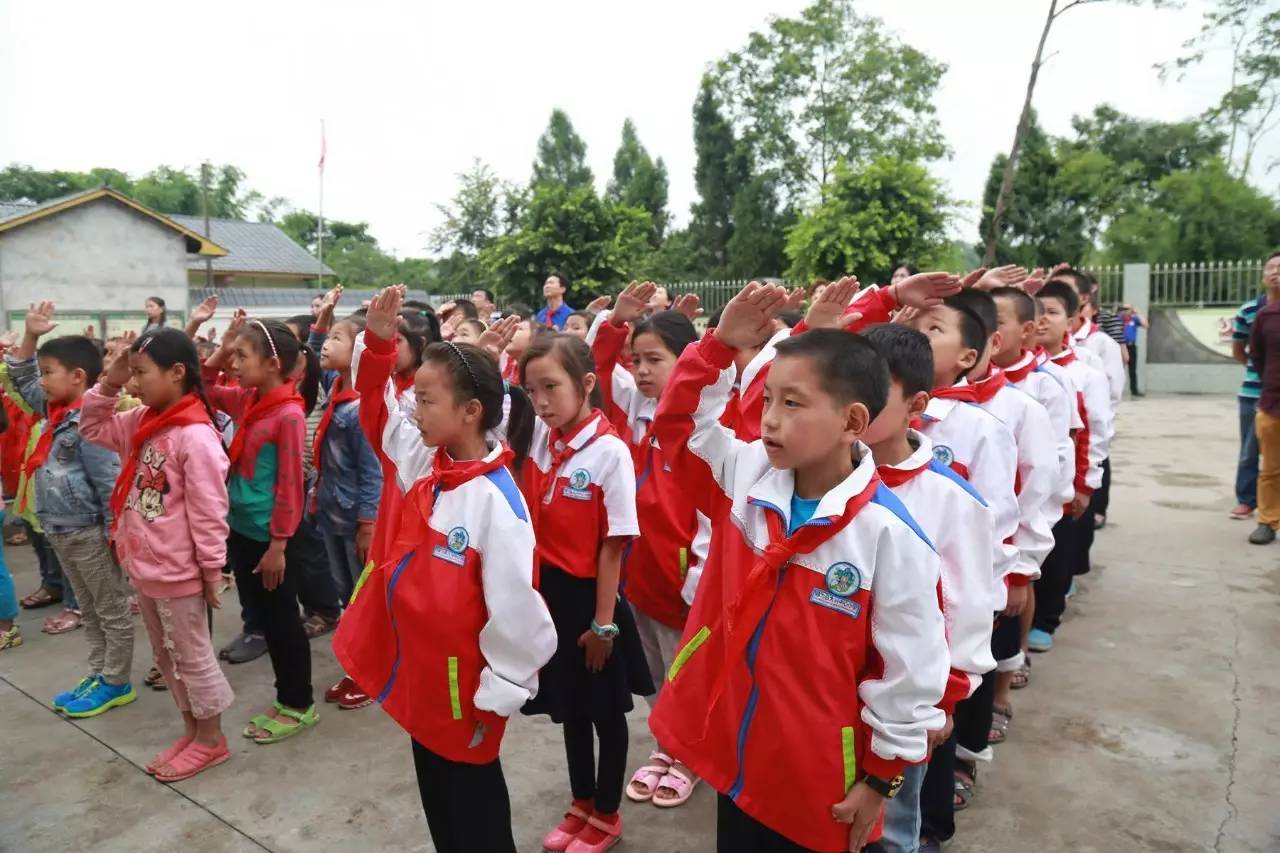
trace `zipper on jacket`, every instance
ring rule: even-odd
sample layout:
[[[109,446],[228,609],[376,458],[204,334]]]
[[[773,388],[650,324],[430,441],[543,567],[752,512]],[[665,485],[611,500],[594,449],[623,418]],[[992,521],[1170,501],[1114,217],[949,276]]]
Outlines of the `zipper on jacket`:
[[[759,686],[755,676],[754,668],[763,631],[786,572],[786,565],[779,570],[774,597],[759,622],[749,642],[747,649],[747,667],[750,674],[752,685],[740,725],[737,742],[737,758],[738,768],[737,775],[727,794],[730,799],[736,801],[744,785],[744,758],[746,738],[759,700]]]
[[[376,698],[379,703],[383,702],[389,694],[395,682],[401,657],[401,646],[399,633],[396,623],[393,602],[393,597],[395,586],[414,555],[412,550],[401,559],[388,583],[386,594],[386,604],[392,632],[396,640],[396,651],[391,672],[385,685]]]

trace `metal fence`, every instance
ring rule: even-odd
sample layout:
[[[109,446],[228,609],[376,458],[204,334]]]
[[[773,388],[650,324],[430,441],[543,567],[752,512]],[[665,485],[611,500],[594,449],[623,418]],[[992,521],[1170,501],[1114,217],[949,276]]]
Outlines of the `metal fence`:
[[[1150,265],[1151,305],[1208,307],[1225,306],[1237,306],[1254,297],[1260,292],[1264,260],[1252,260]]]

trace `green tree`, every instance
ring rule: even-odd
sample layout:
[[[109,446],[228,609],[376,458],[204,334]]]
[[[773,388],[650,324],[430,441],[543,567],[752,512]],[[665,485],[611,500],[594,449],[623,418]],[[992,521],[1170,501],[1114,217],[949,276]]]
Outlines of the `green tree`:
[[[910,160],[940,158],[947,150],[934,115],[933,95],[946,67],[887,33],[879,20],[856,14],[854,0],[816,0],[796,18],[774,18],[766,31],[751,33],[745,47],[720,60],[714,73],[716,87],[738,136],[749,144],[758,171],[775,176],[789,193],[787,206],[818,196],[830,182],[838,159],[857,167],[886,154]]]
[[[786,266],[786,231],[794,220],[793,214],[780,212],[776,186],[772,178],[757,176],[749,181],[735,194],[733,210],[733,230],[727,245],[727,257],[724,273],[732,278],[780,277]]]
[[[473,256],[490,245],[501,231],[502,217],[502,182],[489,167],[477,158],[469,170],[458,175],[459,188],[449,205],[436,205],[445,221],[433,232],[431,249],[436,252],[455,251]]]
[[[936,179],[920,164],[884,156],[861,168],[837,163],[825,197],[804,214],[788,233],[786,252],[791,261],[789,277],[798,280],[854,274],[866,283],[887,281],[895,264],[909,257],[924,266],[953,255],[955,251],[946,238],[946,211],[950,204]]]
[[[692,207],[688,233],[693,267],[708,277],[717,278],[724,276],[729,264],[729,243],[733,235],[733,215],[736,192],[750,181],[750,159],[745,147],[738,141],[731,125],[723,114],[713,79],[704,76],[693,110],[695,154],[695,184],[700,198]]]
[[[534,187],[545,184],[560,184],[570,189],[593,186],[593,176],[585,161],[586,145],[574,129],[566,113],[559,109],[554,109],[547,128],[538,140],[537,149],[537,158],[534,162],[532,183]]]
[[[609,202],[643,209],[649,212],[652,222],[650,241],[655,248],[660,245],[669,219],[667,208],[669,182],[666,167],[661,158],[654,161],[639,140],[633,123],[629,118],[624,121],[621,143],[614,157],[613,175],[606,190],[606,198]]]

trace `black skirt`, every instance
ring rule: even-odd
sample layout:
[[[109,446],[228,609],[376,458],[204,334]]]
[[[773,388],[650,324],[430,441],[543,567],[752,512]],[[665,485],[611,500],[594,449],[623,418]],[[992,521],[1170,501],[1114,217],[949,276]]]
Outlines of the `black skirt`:
[[[579,637],[589,629],[596,610],[596,583],[594,578],[575,577],[554,566],[542,565],[539,586],[556,628],[558,643],[554,657],[540,670],[538,694],[521,709],[524,715],[549,715],[554,722],[586,718],[596,721],[609,721],[634,709],[633,695],[651,696],[655,690],[632,613],[624,598],[617,599],[614,620],[620,631],[611,654],[601,672],[591,672],[586,665],[584,649],[578,646]]]

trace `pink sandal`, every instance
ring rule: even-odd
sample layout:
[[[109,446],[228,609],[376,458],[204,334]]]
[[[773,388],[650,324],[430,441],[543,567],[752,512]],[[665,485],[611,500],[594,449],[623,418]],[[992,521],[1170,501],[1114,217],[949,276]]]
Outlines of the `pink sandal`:
[[[224,736],[215,747],[207,747],[194,740],[175,758],[170,761],[170,766],[173,772],[169,774],[156,773],[154,778],[166,784],[187,779],[201,772],[224,762],[230,758],[230,751]]]
[[[690,774],[686,774],[672,766],[661,780],[655,790],[652,800],[654,805],[663,808],[673,808],[684,804],[691,796],[697,784],[698,779]],[[659,796],[658,792],[665,788],[676,792],[674,796]]]
[[[168,748],[157,754],[144,768],[149,775],[155,775],[158,769],[164,766],[174,759],[187,748],[193,739],[184,735],[176,741]]]
[[[566,853],[603,853],[621,841],[622,826],[622,818],[620,814],[615,814],[612,821],[606,821],[594,812],[587,820],[587,825],[579,835],[566,847]]]
[[[586,826],[591,814],[586,810],[592,808],[592,802],[588,801],[574,801],[566,812],[561,823],[547,834],[542,841],[544,850],[550,853],[564,853],[577,836]]]
[[[662,780],[669,772],[673,759],[664,753],[656,750],[649,756],[648,763],[637,770],[628,784],[625,792],[628,798],[636,802],[647,802],[653,799],[654,795]],[[642,785],[648,792],[640,790]]]

